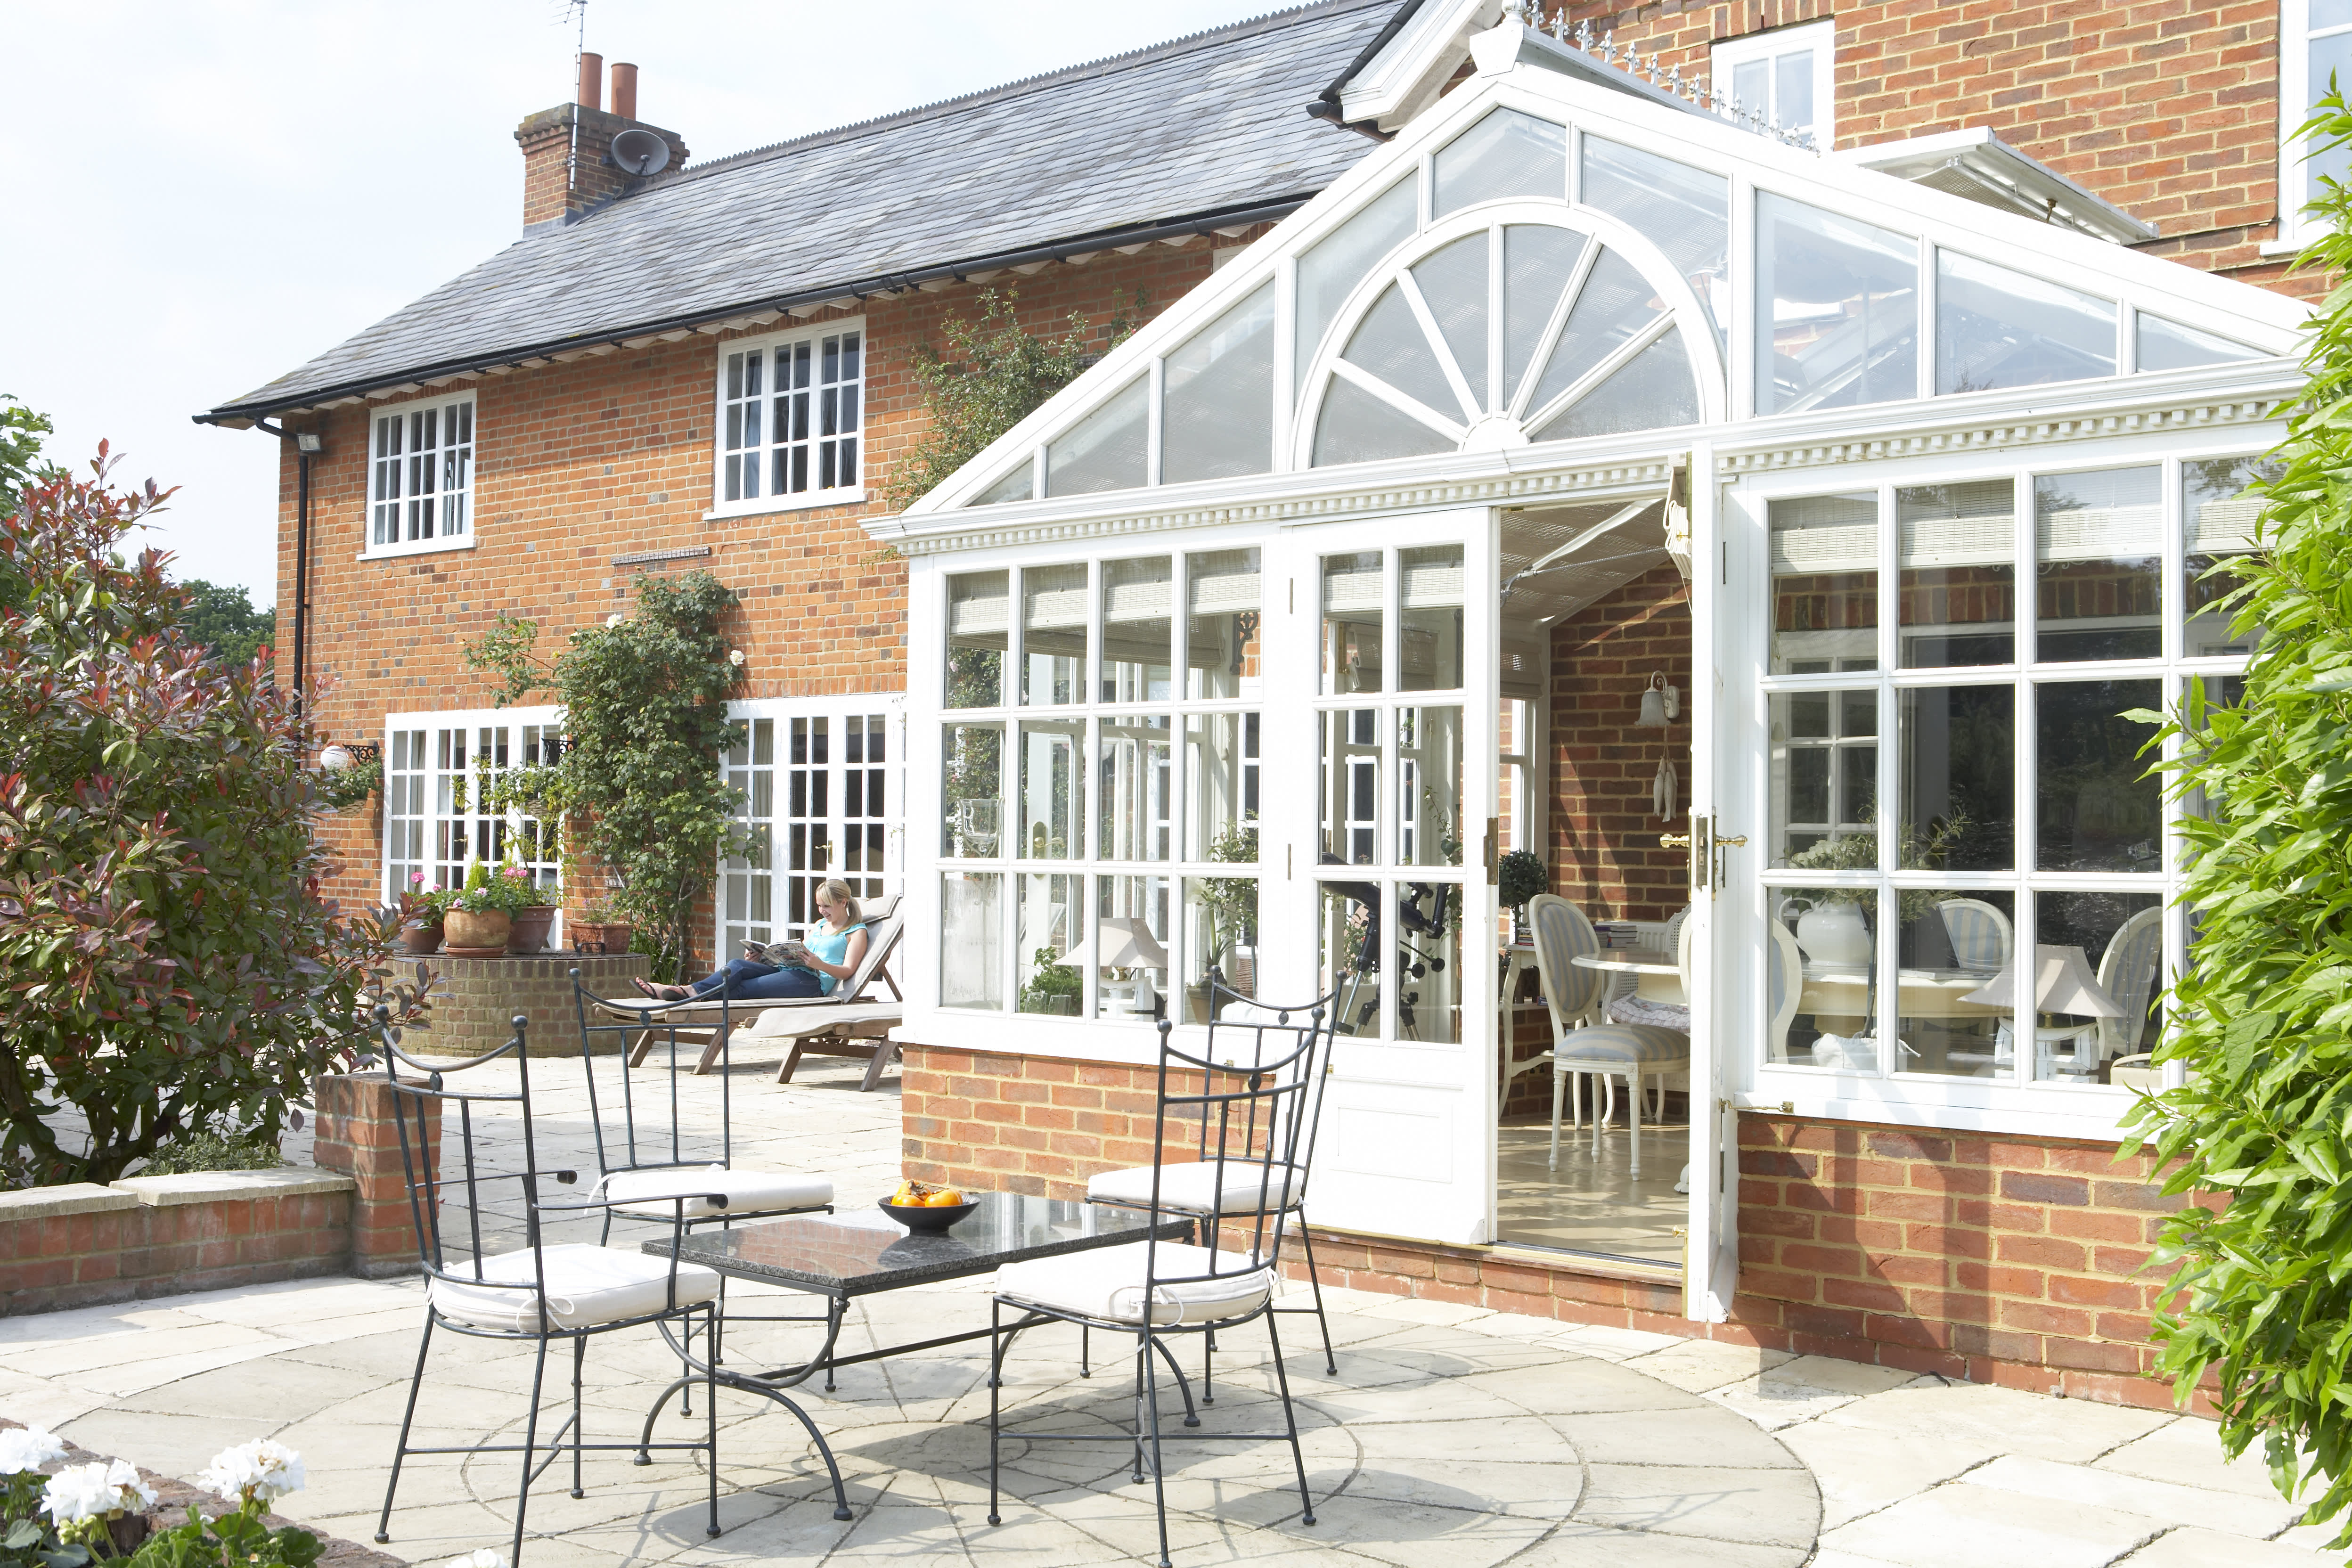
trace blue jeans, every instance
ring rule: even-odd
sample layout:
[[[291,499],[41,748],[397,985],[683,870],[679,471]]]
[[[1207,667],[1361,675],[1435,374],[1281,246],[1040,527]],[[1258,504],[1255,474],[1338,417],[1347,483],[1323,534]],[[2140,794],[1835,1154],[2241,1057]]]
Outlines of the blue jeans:
[[[689,987],[691,995],[698,998],[716,993],[724,983],[731,999],[750,1000],[808,997],[823,994],[822,978],[813,971],[797,968],[782,968],[739,958]]]

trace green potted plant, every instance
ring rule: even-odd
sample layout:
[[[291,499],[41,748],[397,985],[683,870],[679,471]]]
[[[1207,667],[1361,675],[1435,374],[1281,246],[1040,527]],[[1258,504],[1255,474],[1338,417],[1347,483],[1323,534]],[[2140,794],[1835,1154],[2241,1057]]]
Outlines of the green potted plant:
[[[1257,911],[1257,883],[1254,877],[1204,878],[1196,884],[1198,900],[1206,922],[1203,977],[1192,985],[1194,1017],[1206,1018],[1208,988],[1213,979],[1234,990],[1234,979],[1224,967],[1236,948],[1255,943]],[[1219,862],[1255,865],[1259,856],[1255,828],[1236,823],[1224,829],[1209,846],[1208,858]]]
[[[1549,871],[1543,859],[1531,850],[1517,849],[1501,856],[1498,867],[1497,889],[1499,901],[1513,912],[1516,941],[1524,939],[1528,929],[1524,907],[1530,900],[1549,890]]]
[[[1082,977],[1077,969],[1066,963],[1066,956],[1049,946],[1037,948],[1033,955],[1034,973],[1019,992],[1017,1010],[1024,1013],[1076,1016],[1082,992]]]
[[[1803,905],[1794,933],[1801,950],[1817,962],[1841,967],[1862,967],[1871,962],[1872,943],[1864,906],[1875,907],[1875,887],[1804,889],[1791,894],[1793,900]],[[1932,824],[1924,837],[1906,824],[1898,830],[1897,864],[1905,870],[1941,868],[1950,848],[1966,836],[1973,824],[1966,813],[1956,809]],[[1867,829],[1822,840],[1789,856],[1790,868],[1811,870],[1875,870],[1878,863],[1877,833]],[[1899,917],[1906,925],[1928,915],[1946,893],[1913,889],[1899,894]]]
[[[493,876],[488,865],[478,861],[469,865],[464,885],[452,902],[445,918],[446,952],[452,957],[500,957],[506,952],[512,928],[512,914],[518,904],[512,879]]]
[[[499,868],[495,879],[505,884],[504,889],[510,900],[510,924],[508,951],[519,956],[544,952],[558,907],[527,868],[509,863]]]
[[[411,873],[411,889],[400,893],[401,941],[405,952],[418,957],[438,952],[444,941],[446,914],[457,896],[454,891],[441,889],[437,884],[427,884],[424,871]]]

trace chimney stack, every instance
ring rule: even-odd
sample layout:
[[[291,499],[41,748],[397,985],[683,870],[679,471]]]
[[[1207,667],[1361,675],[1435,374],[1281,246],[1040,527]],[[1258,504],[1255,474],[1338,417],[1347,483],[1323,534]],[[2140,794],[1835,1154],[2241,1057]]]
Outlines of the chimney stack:
[[[576,101],[529,116],[514,132],[525,160],[524,227],[527,233],[545,226],[569,224],[645,183],[618,167],[609,152],[614,138],[625,130],[643,129],[662,137],[669,145],[668,172],[683,167],[689,150],[677,133],[636,120],[637,66],[617,61],[612,68],[612,111],[602,108],[604,67],[601,55],[583,51],[580,54]]]

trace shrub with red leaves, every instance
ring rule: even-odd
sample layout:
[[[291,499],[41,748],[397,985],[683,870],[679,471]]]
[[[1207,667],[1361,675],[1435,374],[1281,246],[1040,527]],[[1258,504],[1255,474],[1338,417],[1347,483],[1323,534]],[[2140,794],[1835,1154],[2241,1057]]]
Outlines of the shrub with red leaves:
[[[169,498],[152,482],[128,493],[110,488],[104,444],[86,479],[56,473],[25,487],[0,524],[0,1186],[115,1179],[165,1142],[204,1131],[276,1137],[316,1076],[352,1060],[367,1005],[384,983],[393,931],[379,910],[349,920],[320,893],[331,860],[310,828],[318,809],[298,705],[272,681],[267,651],[245,667],[227,669],[174,630],[186,595],[164,575],[165,554],[150,549],[126,563],[121,542]],[[55,1134],[58,1110],[70,1106],[88,1122],[88,1149]]]

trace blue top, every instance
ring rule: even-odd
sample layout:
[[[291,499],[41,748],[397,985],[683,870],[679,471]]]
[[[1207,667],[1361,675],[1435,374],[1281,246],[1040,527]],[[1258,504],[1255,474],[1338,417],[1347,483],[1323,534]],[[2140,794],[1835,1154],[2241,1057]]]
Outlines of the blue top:
[[[863,921],[835,932],[822,921],[812,923],[801,940],[812,954],[829,964],[843,965],[851,935],[865,929]],[[839,982],[835,976],[817,972],[822,994],[831,995]]]

